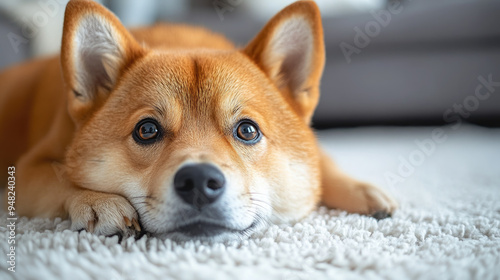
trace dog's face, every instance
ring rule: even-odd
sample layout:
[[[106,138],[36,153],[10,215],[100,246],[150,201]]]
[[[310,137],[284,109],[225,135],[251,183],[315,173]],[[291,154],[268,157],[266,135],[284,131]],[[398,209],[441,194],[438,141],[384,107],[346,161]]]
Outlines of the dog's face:
[[[137,209],[143,228],[154,235],[182,240],[193,239],[225,240],[248,234],[266,222],[278,219],[297,219],[312,210],[319,198],[319,180],[318,153],[314,136],[308,125],[318,94],[317,89],[322,66],[323,45],[317,46],[321,30],[316,7],[310,3],[294,4],[274,18],[245,50],[153,50],[139,47],[112,15],[93,3],[83,2],[89,10],[73,9],[75,15],[65,22],[62,57],[64,74],[71,91],[69,109],[78,127],[66,161],[70,180],[80,187],[123,195]],[[307,40],[290,48],[286,47],[292,39]],[[102,34],[103,38],[86,38],[87,34]]]

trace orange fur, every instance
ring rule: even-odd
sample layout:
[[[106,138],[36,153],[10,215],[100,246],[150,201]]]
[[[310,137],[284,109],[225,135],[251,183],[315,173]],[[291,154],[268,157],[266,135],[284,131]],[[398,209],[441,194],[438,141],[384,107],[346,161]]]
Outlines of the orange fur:
[[[219,167],[230,182],[231,213],[241,211],[226,223],[233,228],[242,230],[256,217],[251,215],[256,211],[270,219],[298,219],[310,212],[321,199],[328,206],[365,214],[381,211],[392,212],[396,206],[394,201],[377,188],[354,180],[338,172],[330,161],[320,150],[309,124],[319,97],[319,85],[325,58],[321,21],[318,7],[311,1],[301,1],[290,5],[272,19],[246,48],[239,50],[223,37],[198,27],[164,24],[127,31],[113,14],[94,2],[83,0],[71,0],[66,11],[61,56],[32,61],[0,73],[0,130],[8,133],[0,139],[2,154],[0,166],[4,171],[9,165],[16,165],[17,191],[16,211],[20,216],[71,217],[74,230],[83,228],[101,234],[111,234],[115,231],[125,231],[140,220],[144,229],[150,232],[160,234],[169,228],[168,218],[177,210],[167,205],[172,203],[172,178],[181,165],[191,162],[207,162]],[[165,131],[162,140],[147,146],[137,144],[131,136],[137,123],[144,118],[154,118]],[[258,123],[263,139],[255,145],[244,145],[233,138],[233,127],[243,117]],[[89,28],[98,33],[95,37],[87,34]]]

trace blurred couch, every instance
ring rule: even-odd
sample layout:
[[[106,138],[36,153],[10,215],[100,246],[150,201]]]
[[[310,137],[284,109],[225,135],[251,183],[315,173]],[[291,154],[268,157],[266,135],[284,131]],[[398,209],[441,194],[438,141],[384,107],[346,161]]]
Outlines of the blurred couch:
[[[389,24],[381,29],[380,34],[372,39],[369,45],[351,56],[351,63],[347,62],[339,46],[343,42],[353,42],[353,28],[357,26],[362,27],[368,22],[373,21],[374,15],[368,14],[328,19],[324,21],[328,57],[322,85],[322,101],[317,111],[316,122],[323,125],[342,124],[440,124],[448,122],[443,115],[456,104],[461,105],[466,102],[464,110],[471,109],[467,121],[488,125],[500,125],[500,87],[485,100],[480,100],[476,110],[474,102],[475,91],[480,82],[478,78],[492,76],[493,81],[500,82],[500,1],[436,1],[419,3],[414,0],[398,14],[394,14]]]

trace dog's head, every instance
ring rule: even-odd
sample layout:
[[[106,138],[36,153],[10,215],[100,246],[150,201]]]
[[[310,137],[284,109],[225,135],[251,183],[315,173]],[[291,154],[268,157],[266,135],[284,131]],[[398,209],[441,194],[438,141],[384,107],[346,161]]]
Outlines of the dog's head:
[[[309,123],[319,97],[319,83],[324,62],[323,36],[319,12],[314,2],[298,2],[289,6],[274,17],[248,46],[242,49],[182,48],[153,48],[137,41],[110,12],[92,1],[77,0],[69,2],[66,13],[61,57],[64,78],[68,87],[68,107],[77,129],[66,159],[69,178],[79,187],[123,195],[137,209],[143,228],[154,235],[182,239],[224,240],[246,235],[268,221],[300,218],[313,209],[319,199],[319,162],[316,141]]]

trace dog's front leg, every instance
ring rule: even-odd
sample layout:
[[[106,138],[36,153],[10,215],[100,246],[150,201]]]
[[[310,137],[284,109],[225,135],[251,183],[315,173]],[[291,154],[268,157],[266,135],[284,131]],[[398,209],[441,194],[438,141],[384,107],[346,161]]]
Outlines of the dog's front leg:
[[[69,196],[65,204],[65,208],[69,214],[71,221],[71,230],[84,230],[95,233],[98,235],[117,235],[129,236],[134,235],[141,230],[138,220],[137,212],[127,199],[119,195],[82,189],[77,189],[74,193]]]
[[[322,201],[326,206],[343,210],[353,213],[372,215],[376,218],[384,218],[390,215],[397,207],[396,201],[384,191],[370,184],[358,181],[341,172],[323,151],[321,157],[322,185]]]
[[[135,209],[127,199],[119,195],[94,191],[80,188],[71,183],[65,175],[64,165],[56,161],[50,160],[33,152],[22,158],[16,165],[16,201],[15,205],[16,213],[21,216],[38,217],[62,217],[71,219],[71,230],[85,230],[101,235],[115,235],[130,236],[141,230],[137,213]]]

